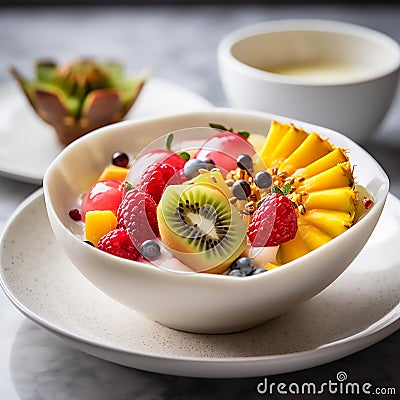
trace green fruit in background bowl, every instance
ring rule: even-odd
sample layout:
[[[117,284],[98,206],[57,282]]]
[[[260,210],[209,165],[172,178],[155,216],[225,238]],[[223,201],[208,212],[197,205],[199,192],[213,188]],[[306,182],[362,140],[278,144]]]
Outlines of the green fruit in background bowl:
[[[52,61],[41,61],[37,62],[35,71],[36,75],[33,80],[27,80],[12,66],[11,72],[31,105],[40,118],[54,127],[59,140],[63,145],[67,145],[79,137],[97,128],[120,121],[127,113],[136,101],[147,78],[145,73],[132,79],[125,77],[122,65],[116,62],[99,62],[88,59],[82,59],[67,64],[59,65]]]

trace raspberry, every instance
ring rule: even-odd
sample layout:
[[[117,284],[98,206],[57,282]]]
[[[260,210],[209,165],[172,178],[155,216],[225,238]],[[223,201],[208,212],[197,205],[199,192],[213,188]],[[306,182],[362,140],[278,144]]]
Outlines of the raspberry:
[[[125,230],[121,229],[114,229],[101,237],[98,243],[98,248],[101,250],[119,257],[128,259],[133,260],[137,260],[141,257],[139,252],[132,242],[128,234]]]
[[[159,236],[159,232],[157,218],[157,205],[151,196],[137,188],[133,188],[127,192],[118,209],[117,215],[118,223],[120,228],[124,227],[128,233],[130,238],[135,246],[139,248],[144,241],[150,239],[154,239]]]
[[[175,170],[170,164],[159,163],[148,166],[145,170],[141,178],[139,185],[140,189],[144,192],[150,194],[156,203],[158,204],[161,198],[163,192],[167,184],[170,180],[175,174]]]
[[[251,244],[256,247],[275,246],[294,238],[297,231],[297,218],[295,208],[289,198],[281,194],[271,193],[262,203],[254,213],[252,220],[248,228],[247,234]]]

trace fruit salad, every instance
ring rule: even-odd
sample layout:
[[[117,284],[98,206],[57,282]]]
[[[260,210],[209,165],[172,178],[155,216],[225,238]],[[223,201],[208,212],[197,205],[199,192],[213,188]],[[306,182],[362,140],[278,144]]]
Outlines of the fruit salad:
[[[211,273],[242,277],[264,273],[296,259],[322,246],[350,228],[373,206],[373,199],[366,189],[355,182],[352,167],[345,149],[338,148],[315,132],[308,132],[291,124],[272,121],[267,136],[229,129],[217,124],[210,124],[210,128],[193,128],[211,130],[206,139],[174,144],[174,133],[162,138],[163,146],[150,146],[134,158],[121,150],[111,155],[111,163],[105,166],[97,181],[83,194],[80,208],[69,210],[70,218],[84,226],[84,240],[90,245],[115,256],[178,271]]]

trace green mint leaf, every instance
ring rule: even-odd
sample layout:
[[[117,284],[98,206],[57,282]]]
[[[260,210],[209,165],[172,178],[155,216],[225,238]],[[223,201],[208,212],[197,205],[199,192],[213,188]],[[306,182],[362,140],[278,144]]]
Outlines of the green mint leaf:
[[[287,183],[283,186],[282,191],[284,195],[286,195],[290,194],[291,190],[292,190],[292,186],[288,183]]]
[[[236,133],[238,134],[244,138],[244,139],[248,139],[250,135],[250,133],[246,131],[240,131]]]
[[[245,139],[248,139],[250,135],[250,133],[246,131],[240,131],[236,132],[233,128],[229,128],[229,129],[222,125],[217,123],[209,123],[209,126],[212,128],[223,131],[227,131],[230,132],[235,133],[241,136]]]
[[[266,200],[266,197],[265,197],[261,199],[257,202],[257,208],[261,206],[260,205]]]
[[[283,191],[277,186],[274,185],[271,190],[273,194],[274,193],[284,195],[285,195]]]
[[[171,152],[171,147],[173,139],[174,139],[174,136],[171,132],[167,137],[166,142],[166,146],[167,150],[170,150]]]
[[[224,126],[220,124],[214,123],[209,123],[209,126],[212,128],[223,131],[231,131],[228,129]]]
[[[126,181],[124,181],[125,189],[126,193],[127,192],[131,190],[135,188],[134,187],[130,182]]]
[[[187,161],[190,159],[190,154],[186,152],[182,152],[178,154],[180,155],[179,156],[183,158],[186,162]]]

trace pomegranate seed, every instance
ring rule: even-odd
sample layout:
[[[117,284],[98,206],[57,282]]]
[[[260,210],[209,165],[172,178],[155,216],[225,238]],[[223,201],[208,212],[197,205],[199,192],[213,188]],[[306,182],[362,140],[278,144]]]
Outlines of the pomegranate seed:
[[[74,220],[75,221],[81,221],[81,214],[79,210],[77,209],[71,209],[69,212],[69,214],[70,218]]]
[[[368,210],[369,209],[373,206],[374,202],[370,199],[366,198],[363,199],[363,204],[365,208],[366,209]]]

